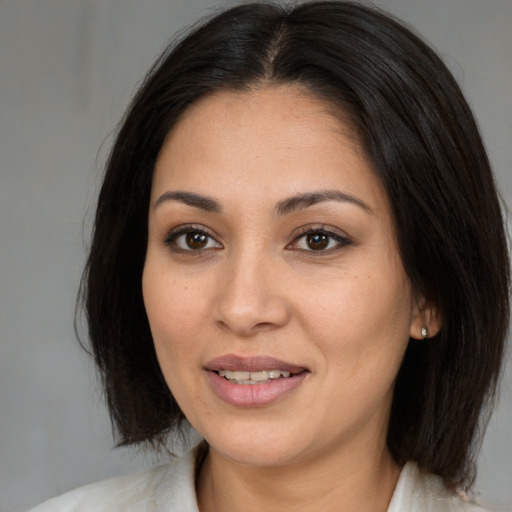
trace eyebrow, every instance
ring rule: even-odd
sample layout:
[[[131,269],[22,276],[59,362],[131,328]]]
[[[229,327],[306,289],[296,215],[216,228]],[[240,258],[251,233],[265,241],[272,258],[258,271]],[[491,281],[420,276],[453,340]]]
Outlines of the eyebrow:
[[[325,190],[301,194],[292,197],[278,202],[275,209],[278,215],[282,216],[299,210],[308,208],[319,203],[329,201],[346,202],[354,204],[369,213],[374,213],[373,209],[363,201],[357,197],[339,190]]]
[[[346,202],[354,204],[369,213],[374,213],[374,210],[363,201],[357,197],[339,190],[321,190],[323,191],[310,192],[297,195],[280,201],[276,204],[275,211],[279,216],[283,216],[299,210],[308,208],[316,204],[329,201]],[[168,191],[159,196],[154,205],[155,208],[168,201],[177,201],[210,213],[222,213],[222,208],[219,202],[212,198],[191,192],[179,191]]]
[[[189,192],[179,191],[168,191],[158,197],[154,204],[155,209],[166,201],[177,201],[193,207],[198,208],[207,212],[216,213],[221,213],[222,209],[219,203],[212,198]]]

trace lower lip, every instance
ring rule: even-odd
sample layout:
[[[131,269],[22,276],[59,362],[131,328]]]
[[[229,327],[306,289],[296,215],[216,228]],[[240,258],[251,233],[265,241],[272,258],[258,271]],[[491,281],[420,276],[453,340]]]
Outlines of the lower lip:
[[[299,386],[307,375],[305,371],[293,376],[286,378],[272,379],[266,382],[255,384],[237,384],[232,382],[212,371],[207,371],[208,379],[213,390],[223,401],[235,406],[244,408],[265,406],[275,402]]]

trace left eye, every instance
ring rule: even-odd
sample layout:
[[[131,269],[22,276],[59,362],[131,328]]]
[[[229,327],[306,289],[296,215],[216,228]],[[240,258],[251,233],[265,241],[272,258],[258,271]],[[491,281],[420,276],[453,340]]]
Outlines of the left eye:
[[[293,244],[295,248],[306,251],[325,252],[335,248],[349,244],[350,241],[336,234],[322,231],[312,231],[304,234],[297,238]]]
[[[207,249],[221,248],[221,245],[213,238],[208,234],[204,232],[196,230],[191,230],[174,234],[167,239],[167,244],[176,249],[183,251],[199,251]]]

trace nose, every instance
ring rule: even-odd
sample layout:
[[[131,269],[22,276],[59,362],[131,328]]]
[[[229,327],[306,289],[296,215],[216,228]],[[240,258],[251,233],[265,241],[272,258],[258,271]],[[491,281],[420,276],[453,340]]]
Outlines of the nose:
[[[287,324],[290,318],[290,308],[286,296],[286,287],[283,273],[279,271],[279,265],[271,258],[249,252],[245,255],[237,258],[233,258],[227,264],[222,276],[222,283],[220,287],[215,311],[217,323],[223,327],[240,336],[249,337],[261,332],[274,330]]]

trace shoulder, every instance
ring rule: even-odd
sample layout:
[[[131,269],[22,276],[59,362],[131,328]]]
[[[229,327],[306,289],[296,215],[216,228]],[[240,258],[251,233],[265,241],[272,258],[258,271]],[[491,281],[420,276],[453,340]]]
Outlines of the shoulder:
[[[101,512],[157,512],[161,511],[178,512],[197,512],[194,484],[195,460],[195,449],[187,452],[181,457],[167,464],[144,471],[140,473],[109,479],[79,488],[52,499],[34,508],[29,512],[84,512],[88,511]]]
[[[409,462],[403,469],[389,507],[388,512],[486,512],[482,508],[455,492],[449,491],[444,485],[440,477],[422,472],[415,463]]]

